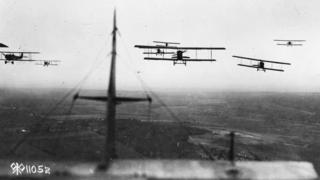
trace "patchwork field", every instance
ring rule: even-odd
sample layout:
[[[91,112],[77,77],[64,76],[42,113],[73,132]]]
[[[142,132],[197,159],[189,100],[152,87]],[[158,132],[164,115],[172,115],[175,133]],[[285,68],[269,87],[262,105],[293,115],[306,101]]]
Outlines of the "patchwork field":
[[[236,131],[235,151],[237,160],[286,160],[311,161],[320,173],[319,139],[320,135],[320,94],[312,93],[219,93],[165,93],[161,92],[157,94],[167,106],[165,107],[155,99],[150,109],[147,103],[130,103],[117,106],[117,151],[120,158],[179,158],[206,159],[210,157],[216,159],[227,159],[229,147],[229,131]],[[0,125],[3,129],[0,133],[0,158],[13,160],[18,159],[28,159],[66,161],[99,161],[103,153],[105,128],[104,123],[105,103],[80,100],[71,105],[72,97],[68,97],[66,101],[53,109],[67,90],[34,90],[28,89],[14,90],[2,89],[0,99]],[[139,92],[120,92],[124,95],[131,96],[144,96]],[[100,91],[87,91],[83,93],[94,95],[105,93]]]

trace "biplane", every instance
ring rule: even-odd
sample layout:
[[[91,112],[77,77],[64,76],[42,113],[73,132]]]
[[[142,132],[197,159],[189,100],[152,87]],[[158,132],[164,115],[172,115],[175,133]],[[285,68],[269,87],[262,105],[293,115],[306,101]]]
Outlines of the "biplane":
[[[51,66],[56,66],[59,64],[57,63],[61,61],[58,60],[36,60],[40,62],[41,63],[36,63],[36,65],[37,65],[48,66],[46,67]]]
[[[278,45],[289,46],[300,46],[304,45],[301,43],[306,41],[304,40],[284,40],[277,39],[273,41],[280,42],[276,44]]]
[[[144,57],[144,60],[153,60],[168,61],[172,61],[173,65],[178,64],[182,64],[186,65],[187,61],[195,61],[193,62],[207,61],[211,62],[216,60],[212,58],[212,50],[225,50],[225,48],[223,47],[184,47],[174,46],[179,44],[181,43],[172,42],[156,41],[152,41],[155,43],[159,43],[156,45],[136,45],[133,47],[144,49],[148,50],[147,51],[142,53],[148,55],[148,57]],[[201,58],[197,58],[197,51],[199,50],[206,50],[210,51],[210,58],[206,59]],[[195,58],[191,58],[188,56],[184,56],[185,51],[186,52],[190,50],[195,50],[196,53]],[[162,55],[162,57],[150,57],[150,55]],[[167,57],[168,53],[169,54],[173,55],[171,57]],[[159,44],[160,42],[161,44],[160,46]]]
[[[231,56],[236,58],[243,59],[252,61],[256,61],[259,63],[255,64],[241,64],[243,63],[237,64],[240,66],[252,68],[256,68],[258,72],[260,70],[261,70],[265,72],[266,70],[277,71],[284,72],[284,70],[282,69],[275,68],[271,67],[267,67],[266,68],[265,63],[275,64],[286,65],[291,65],[290,63],[282,62],[273,61],[258,59],[246,57],[238,56]]]
[[[174,54],[176,53],[172,51],[168,51],[167,49],[161,49],[161,47],[177,47],[175,46],[171,46],[174,45],[179,45],[180,43],[175,42],[171,42],[157,41],[153,41],[153,43],[156,43],[157,48],[155,52],[153,51],[143,52],[143,54],[147,54],[150,55],[148,54],[160,55],[164,56],[166,54]]]
[[[1,55],[0,57],[0,61],[4,61],[5,64],[9,63],[14,64],[15,61],[24,61],[28,62],[32,61],[36,61],[38,60],[33,60],[31,57],[32,54],[39,54],[39,52],[35,52],[19,51],[0,51]],[[29,56],[25,56],[26,53]]]
[[[58,60],[40,60],[32,59],[32,55],[35,54],[40,54],[40,52],[36,52],[20,51],[0,51],[0,61],[4,61],[5,64],[11,63],[12,64],[17,61],[18,62],[43,62],[41,65],[46,66],[53,65],[57,65],[57,63],[55,63],[60,61]],[[41,64],[39,63],[36,65],[39,65]]]

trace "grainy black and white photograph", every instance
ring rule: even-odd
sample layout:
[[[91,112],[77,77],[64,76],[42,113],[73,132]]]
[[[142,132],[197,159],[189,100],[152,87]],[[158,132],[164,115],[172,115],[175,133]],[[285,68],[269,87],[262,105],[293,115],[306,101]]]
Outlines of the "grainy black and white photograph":
[[[0,179],[111,179],[219,179],[290,180],[316,180],[320,171],[320,60],[319,56],[320,38],[320,1],[315,0],[98,0],[0,0]]]

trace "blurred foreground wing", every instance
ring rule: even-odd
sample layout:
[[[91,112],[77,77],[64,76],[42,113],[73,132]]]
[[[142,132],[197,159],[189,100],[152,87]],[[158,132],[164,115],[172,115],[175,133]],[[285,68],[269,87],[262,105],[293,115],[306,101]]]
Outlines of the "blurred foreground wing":
[[[116,101],[119,103],[124,102],[132,102],[147,101],[151,102],[153,100],[149,97],[144,98],[130,97],[116,97]],[[105,102],[108,101],[108,97],[104,96],[83,96],[75,95],[74,99],[81,99],[90,100],[101,101]]]
[[[2,43],[0,43],[0,47],[7,48],[8,46]]]
[[[193,179],[202,180],[206,180],[210,179],[215,180],[242,180],[246,179],[259,180],[313,180],[319,178],[312,164],[308,162],[286,161],[238,161],[233,164],[228,161],[216,161],[194,160],[158,160],[154,159],[138,160],[123,160],[113,160],[108,169],[97,171],[97,163],[65,162],[51,162],[35,163],[34,161],[28,162],[24,161],[15,163],[4,160],[0,161],[0,175],[1,179],[56,179],[65,180],[76,179],[74,180],[83,179],[92,180],[94,179],[129,180],[166,179],[177,180],[180,179],[189,180]],[[25,170],[21,171],[16,175],[17,171],[22,169],[12,169],[21,167],[26,164],[33,165],[37,167],[40,165],[47,167],[51,171],[38,173],[29,173]]]

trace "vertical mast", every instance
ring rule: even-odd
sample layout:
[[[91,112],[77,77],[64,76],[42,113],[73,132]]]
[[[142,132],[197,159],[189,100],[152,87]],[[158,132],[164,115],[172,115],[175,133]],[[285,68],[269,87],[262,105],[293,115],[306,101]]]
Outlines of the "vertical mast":
[[[116,53],[117,55],[116,48],[116,35],[117,31],[116,20],[116,11],[114,10],[113,28],[112,35],[112,47],[111,56],[112,54],[111,62],[109,78],[109,83],[107,93],[107,97],[99,96],[80,96],[78,92],[74,96],[74,100],[80,98],[78,99],[83,99],[99,101],[106,101],[106,116],[104,121],[106,129],[105,145],[104,152],[104,156],[102,160],[102,164],[98,165],[98,170],[106,170],[109,166],[111,161],[117,158],[116,149],[116,106],[117,102],[136,102],[147,101],[152,102],[152,100],[148,95],[146,98],[128,97],[117,97],[116,94]]]
[[[115,81],[116,63],[116,34],[117,30],[116,21],[116,11],[114,10],[113,28],[112,35],[112,50],[111,54],[112,54],[110,70],[109,80],[109,84],[107,94],[108,97],[105,122],[106,123],[106,127],[105,158],[104,160],[106,164],[107,165],[109,161],[116,158],[115,135],[115,128],[116,124],[115,120],[116,110],[116,85]]]

